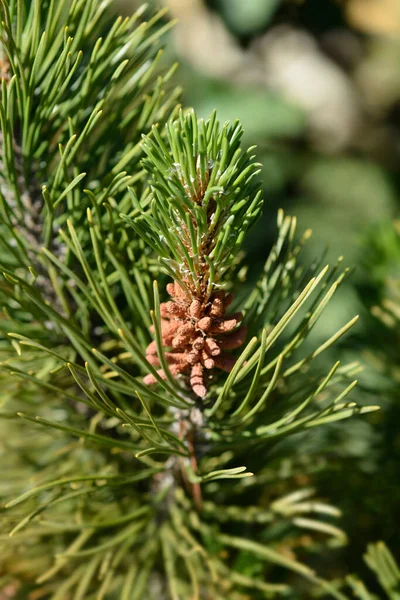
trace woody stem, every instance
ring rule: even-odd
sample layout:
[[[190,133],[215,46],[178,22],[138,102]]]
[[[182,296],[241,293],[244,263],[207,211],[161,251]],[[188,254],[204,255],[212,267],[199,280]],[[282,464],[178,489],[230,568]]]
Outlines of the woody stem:
[[[181,474],[183,479],[184,485],[188,493],[192,495],[195,506],[197,511],[200,512],[202,509],[202,495],[201,488],[199,483],[190,483],[187,474],[185,467],[183,458],[180,458],[179,461]],[[197,460],[194,446],[193,441],[193,434],[188,432],[187,437],[187,441],[189,453],[190,464],[193,472],[197,475],[198,467]],[[184,435],[184,427],[181,421],[181,427],[180,438],[182,439]]]
[[[202,508],[202,495],[200,483],[197,482],[192,484],[192,492],[193,498],[197,511],[200,512]],[[188,445],[190,456],[190,462],[193,472],[197,473],[198,468],[196,455],[193,442],[192,435],[188,435]]]

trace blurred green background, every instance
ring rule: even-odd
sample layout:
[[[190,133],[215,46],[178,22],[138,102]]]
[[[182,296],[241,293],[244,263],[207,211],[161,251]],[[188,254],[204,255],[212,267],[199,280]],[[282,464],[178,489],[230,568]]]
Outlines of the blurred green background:
[[[154,5],[169,8],[164,20],[178,19],[166,43],[166,60],[180,62],[175,81],[183,87],[183,104],[194,108],[204,118],[216,107],[220,120],[240,118],[246,130],[246,144],[256,144],[258,159],[263,165],[262,175],[266,201],[264,215],[248,240],[249,261],[255,272],[264,261],[275,235],[276,212],[281,207],[298,217],[300,232],[311,226],[313,233],[307,252],[310,261],[327,248],[327,262],[343,254],[347,265],[356,268],[328,310],[316,335],[324,339],[358,312],[362,318],[352,334],[326,360],[331,364],[333,358],[359,359],[364,365],[356,400],[381,404],[383,410],[367,419],[358,419],[326,429],[309,440],[310,456],[325,455],[325,465],[311,482],[344,511],[343,525],[350,535],[350,546],[335,558],[339,570],[362,570],[361,556],[368,542],[384,538],[400,560],[399,510],[400,504],[400,395],[398,391],[400,328],[396,319],[386,319],[386,325],[371,314],[371,308],[393,294],[391,280],[400,278],[400,241],[394,222],[399,213],[400,165],[400,0],[165,0]],[[127,14],[140,3],[133,0],[115,0],[116,9]]]

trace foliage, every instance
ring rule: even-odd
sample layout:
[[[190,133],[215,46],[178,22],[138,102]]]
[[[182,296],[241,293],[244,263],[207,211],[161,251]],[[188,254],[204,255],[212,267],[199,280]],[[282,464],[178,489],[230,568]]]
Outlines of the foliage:
[[[370,544],[364,557],[366,563],[376,576],[386,596],[389,600],[398,600],[399,596],[400,582],[400,570],[393,556],[383,542],[375,544]],[[355,595],[363,600],[374,600],[378,597],[369,591],[363,583],[354,576],[347,577],[348,583]]]
[[[297,482],[316,466],[287,442],[297,434],[377,408],[348,401],[358,366],[336,362],[322,375],[318,358],[355,324],[354,318],[309,351],[304,344],[346,275],[339,260],[333,267],[323,266],[323,255],[306,269],[299,258],[309,234],[296,238],[296,220],[279,212],[277,240],[254,287],[245,283],[244,257],[240,251],[244,235],[260,215],[261,195],[252,150],[241,150],[241,126],[237,122],[220,126],[214,113],[206,122],[177,105],[178,91],[169,87],[171,72],[160,65],[161,14],[147,19],[144,7],[129,19],[113,21],[105,1],[1,1],[3,18],[1,37],[9,77],[3,79],[1,101],[1,286],[2,472],[1,494],[6,504],[2,517],[2,586],[12,585],[15,598],[88,599],[264,598],[301,590],[300,577],[312,587],[339,599],[344,597],[337,587],[320,577],[295,554],[345,542],[345,534],[330,522],[340,512],[314,496],[314,490]],[[250,337],[228,375],[212,372],[205,399],[195,397],[185,379],[170,372],[161,332],[161,302],[169,275],[194,299],[206,302],[217,290],[235,294],[234,309],[241,309]],[[146,354],[151,326],[165,378],[158,373]],[[151,374],[158,383],[153,388],[142,378]],[[293,573],[281,581],[281,567]]]

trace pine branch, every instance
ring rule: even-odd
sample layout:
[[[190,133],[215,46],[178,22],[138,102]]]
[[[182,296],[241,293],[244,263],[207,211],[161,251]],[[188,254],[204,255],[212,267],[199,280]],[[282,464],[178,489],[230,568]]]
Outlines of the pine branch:
[[[128,20],[112,20],[105,1],[1,1],[4,21],[0,32],[10,79],[3,79],[0,109],[2,177],[0,195],[2,256],[0,374],[5,399],[2,414],[2,448],[8,462],[0,490],[5,502],[2,571],[9,574],[11,559],[21,565],[16,597],[27,598],[31,592],[51,598],[105,598],[111,594],[129,600],[157,597],[159,581],[166,598],[242,598],[247,589],[255,599],[287,593],[288,586],[276,580],[281,566],[341,600],[344,596],[294,557],[299,530],[307,530],[318,548],[324,539],[343,544],[346,535],[329,520],[339,514],[328,504],[313,499],[309,488],[290,493],[293,476],[280,477],[275,462],[282,438],[377,407],[360,407],[347,400],[358,366],[335,364],[322,376],[317,359],[356,323],[354,318],[312,351],[303,352],[303,344],[347,273],[338,264],[330,269],[318,263],[304,269],[299,257],[306,236],[296,243],[294,219],[279,213],[277,242],[254,289],[244,299],[236,273],[245,234],[261,215],[262,199],[253,149],[241,149],[242,127],[236,122],[220,126],[214,113],[208,121],[199,120],[193,111],[179,112],[177,92],[168,87],[172,71],[160,68],[159,38],[170,25],[161,25],[162,14],[144,21],[145,8]],[[265,481],[278,481],[279,493],[267,493]],[[241,559],[252,565],[243,570]]]

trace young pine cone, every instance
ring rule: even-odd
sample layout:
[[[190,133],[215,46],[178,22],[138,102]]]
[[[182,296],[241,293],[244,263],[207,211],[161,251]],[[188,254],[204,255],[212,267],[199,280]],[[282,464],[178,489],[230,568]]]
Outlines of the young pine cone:
[[[227,372],[231,371],[236,361],[234,357],[224,351],[239,348],[245,341],[247,329],[244,325],[237,327],[242,319],[242,313],[236,313],[225,317],[226,308],[232,303],[232,295],[221,291],[213,293],[206,304],[202,304],[200,300],[190,298],[177,283],[171,283],[167,285],[167,291],[173,300],[160,304],[162,341],[164,348],[169,348],[165,352],[166,359],[169,365],[170,372],[175,376],[186,373],[190,374],[190,385],[194,393],[200,397],[204,397],[206,393],[205,371],[217,368]],[[146,349],[146,358],[153,365],[160,366],[156,343],[154,340]],[[146,384],[153,384],[157,381],[154,376],[150,374],[143,379]],[[157,372],[163,378],[167,377],[162,369]]]

